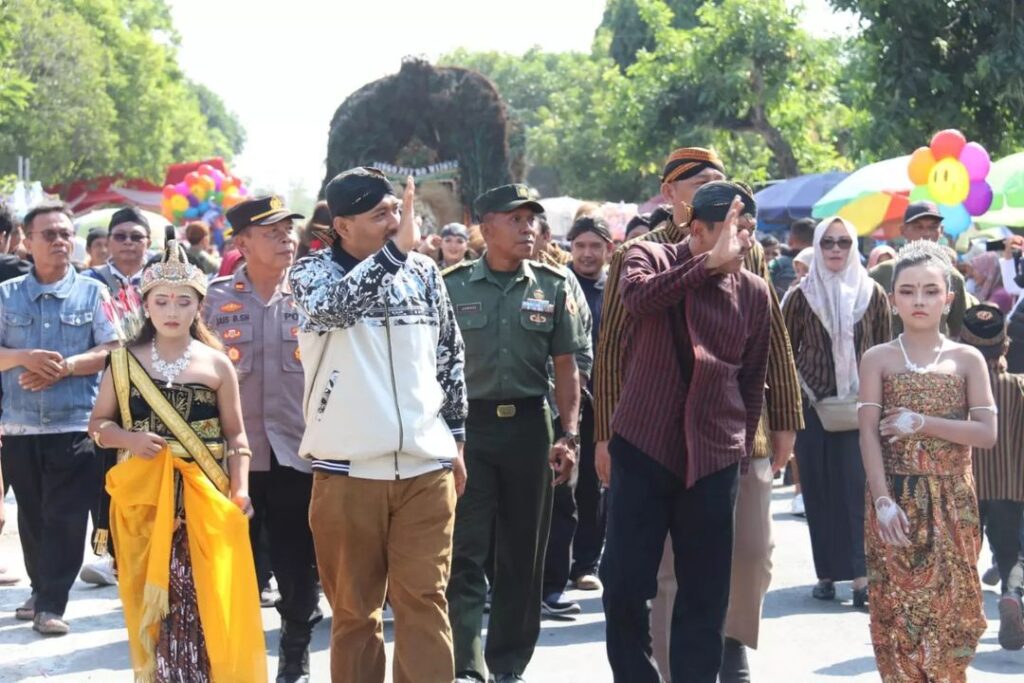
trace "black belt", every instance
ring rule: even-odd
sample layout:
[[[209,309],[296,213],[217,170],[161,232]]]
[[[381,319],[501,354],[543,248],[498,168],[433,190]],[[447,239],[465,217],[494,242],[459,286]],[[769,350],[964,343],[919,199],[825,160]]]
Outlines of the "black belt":
[[[470,417],[496,417],[504,419],[516,417],[516,415],[540,412],[545,407],[545,396],[500,400],[491,400],[473,399],[468,401]]]

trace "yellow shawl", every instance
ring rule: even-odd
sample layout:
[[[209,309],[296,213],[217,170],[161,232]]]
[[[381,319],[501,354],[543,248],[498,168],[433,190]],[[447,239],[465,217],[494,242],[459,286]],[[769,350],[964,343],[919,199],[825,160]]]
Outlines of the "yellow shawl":
[[[153,459],[130,457],[109,470],[105,486],[111,497],[110,526],[117,557],[119,593],[122,599],[136,681],[149,682],[155,677],[155,650],[161,621],[169,612],[168,593],[171,547],[175,521],[174,470],[182,477],[186,528],[200,618],[205,639],[213,683],[265,683],[267,679],[266,653],[247,518],[204,474],[198,463],[175,457],[171,447],[166,447]],[[136,385],[150,404],[163,397],[151,382],[136,381]],[[113,362],[114,374],[125,365]]]

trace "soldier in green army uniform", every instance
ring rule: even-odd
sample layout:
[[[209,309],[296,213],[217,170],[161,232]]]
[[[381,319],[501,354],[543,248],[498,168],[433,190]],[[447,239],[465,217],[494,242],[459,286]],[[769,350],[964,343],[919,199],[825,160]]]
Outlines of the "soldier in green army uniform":
[[[474,201],[487,249],[478,261],[454,266],[445,272],[445,280],[466,347],[465,374],[469,401],[465,453],[468,476],[465,494],[457,502],[452,568],[447,593],[454,643],[457,682],[486,681],[490,669],[498,683],[519,681],[532,656],[539,633],[543,570],[552,503],[552,484],[570,479],[578,447],[579,375],[574,354],[589,342],[576,301],[567,288],[567,270],[529,260],[536,238],[535,216],[544,208],[530,198],[525,185],[507,185],[487,191]],[[486,652],[482,646],[481,627],[487,587],[484,570],[493,533],[495,545],[495,569]],[[549,388],[547,362],[550,357],[554,366],[556,402],[564,435],[554,443],[545,395]]]

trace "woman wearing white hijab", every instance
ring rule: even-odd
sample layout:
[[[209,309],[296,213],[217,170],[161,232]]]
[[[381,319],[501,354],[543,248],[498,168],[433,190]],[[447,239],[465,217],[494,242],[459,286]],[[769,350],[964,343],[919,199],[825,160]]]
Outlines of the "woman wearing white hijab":
[[[783,309],[804,394],[805,430],[798,434],[795,448],[818,582],[812,593],[816,599],[831,600],[835,597],[834,581],[853,580],[853,605],[863,608],[868,600],[864,545],[865,475],[860,455],[858,430],[827,431],[813,403],[831,397],[854,401],[858,391],[858,360],[868,348],[891,340],[891,318],[885,289],[871,279],[860,261],[854,227],[841,218],[831,217],[818,224],[814,236],[814,255],[808,274],[786,299]]]

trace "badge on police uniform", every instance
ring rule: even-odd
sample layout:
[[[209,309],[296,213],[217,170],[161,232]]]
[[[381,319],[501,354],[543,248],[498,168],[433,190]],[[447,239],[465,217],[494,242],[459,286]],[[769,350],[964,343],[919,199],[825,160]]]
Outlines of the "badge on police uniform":
[[[533,313],[549,314],[554,312],[554,304],[545,298],[545,293],[542,289],[538,288],[532,293],[532,297],[524,299],[521,306],[521,310]],[[534,322],[546,322],[546,319],[536,320],[531,314],[530,319]]]
[[[227,347],[226,352],[228,357],[232,362],[237,363],[241,358],[241,353],[237,347]]]
[[[238,311],[242,309],[243,305],[237,302],[229,302],[224,304],[220,308],[221,312],[229,313],[233,313]]]

